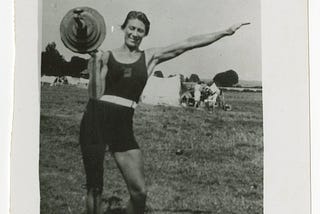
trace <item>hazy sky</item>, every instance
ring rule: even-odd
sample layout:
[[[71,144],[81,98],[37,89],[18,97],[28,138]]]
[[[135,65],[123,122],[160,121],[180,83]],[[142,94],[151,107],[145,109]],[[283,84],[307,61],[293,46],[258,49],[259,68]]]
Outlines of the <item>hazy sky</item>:
[[[101,47],[102,50],[106,50],[116,48],[122,45],[123,41],[123,34],[120,28],[127,14],[131,10],[136,10],[143,11],[151,22],[150,33],[143,41],[141,45],[141,49],[166,46],[194,35],[224,30],[235,23],[244,22],[251,22],[251,24],[242,28],[233,36],[224,38],[210,46],[190,51],[182,55],[177,58],[159,65],[156,69],[162,70],[165,75],[180,73],[188,77],[192,73],[196,73],[202,78],[211,78],[217,73],[230,69],[237,71],[241,80],[261,80],[261,49],[260,26],[260,0],[43,0],[42,39],[42,50],[44,50],[46,45],[52,41],[56,42],[58,51],[68,60],[75,54],[64,47],[61,41],[59,29],[60,23],[64,15],[71,9],[78,6],[89,6],[99,11],[104,18],[107,26],[107,35],[105,40]],[[88,55],[82,55],[83,58],[88,58]]]

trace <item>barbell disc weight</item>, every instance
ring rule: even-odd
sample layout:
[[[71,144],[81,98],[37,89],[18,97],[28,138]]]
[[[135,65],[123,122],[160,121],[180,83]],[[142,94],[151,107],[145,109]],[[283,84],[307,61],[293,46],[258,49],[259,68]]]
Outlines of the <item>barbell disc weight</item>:
[[[74,52],[79,53],[88,53],[98,49],[104,40],[106,35],[106,27],[104,19],[100,13],[94,9],[87,7],[78,7],[69,11],[63,18],[60,25],[60,31],[61,39],[64,45],[69,49]],[[81,27],[82,23],[84,25]],[[79,23],[81,24],[79,27]]]

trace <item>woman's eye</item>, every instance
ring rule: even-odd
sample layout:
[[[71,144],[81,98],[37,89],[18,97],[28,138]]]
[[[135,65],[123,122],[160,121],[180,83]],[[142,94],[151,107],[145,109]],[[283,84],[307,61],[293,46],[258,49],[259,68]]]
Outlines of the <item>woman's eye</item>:
[[[129,27],[130,30],[134,30],[134,27]]]
[[[142,29],[138,29],[139,34],[140,33],[144,33],[144,30]]]

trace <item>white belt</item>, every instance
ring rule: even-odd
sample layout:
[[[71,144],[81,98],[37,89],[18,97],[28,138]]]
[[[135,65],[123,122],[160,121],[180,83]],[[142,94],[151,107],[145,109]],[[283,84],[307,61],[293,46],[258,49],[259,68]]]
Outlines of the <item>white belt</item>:
[[[100,99],[100,100],[109,102],[123,106],[128,107],[135,109],[137,105],[138,104],[134,101],[124,98],[112,95],[103,95]]]

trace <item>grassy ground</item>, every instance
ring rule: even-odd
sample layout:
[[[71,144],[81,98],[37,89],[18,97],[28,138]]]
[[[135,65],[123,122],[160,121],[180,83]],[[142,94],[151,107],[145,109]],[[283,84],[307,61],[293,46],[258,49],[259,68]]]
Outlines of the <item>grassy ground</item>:
[[[232,105],[233,109],[229,112],[217,110],[211,114],[205,111],[181,108],[140,105],[136,110],[134,121],[134,129],[136,138],[139,143],[144,154],[146,175],[148,190],[147,213],[197,213],[248,214],[263,213],[263,138],[262,115],[262,97],[260,93],[225,92],[225,98],[227,103]],[[40,163],[41,205],[41,213],[47,214],[84,213],[84,196],[87,190],[80,188],[85,182],[84,173],[78,140],[80,120],[87,101],[87,94],[85,90],[70,86],[53,87],[45,86],[42,88],[41,105]],[[106,209],[106,213],[116,213],[117,208],[124,206],[128,198],[127,190],[120,174],[110,154],[106,151],[105,162],[104,190],[103,195]],[[184,149],[183,155],[175,155],[176,149]]]

